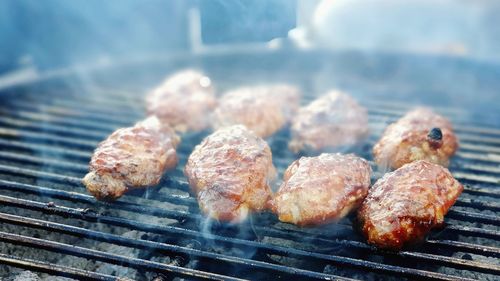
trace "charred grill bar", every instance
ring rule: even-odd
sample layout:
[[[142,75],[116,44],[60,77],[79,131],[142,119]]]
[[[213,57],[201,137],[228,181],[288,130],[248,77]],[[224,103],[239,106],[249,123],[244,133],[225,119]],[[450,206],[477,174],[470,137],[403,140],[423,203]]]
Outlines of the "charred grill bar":
[[[142,117],[142,92],[121,93],[110,88],[96,89],[90,94],[57,92],[51,87],[47,93],[32,89],[23,94],[6,96],[0,110],[0,243],[3,249],[0,255],[0,267],[6,269],[20,268],[79,279],[104,280],[121,280],[120,268],[134,268],[134,274],[125,276],[132,279],[173,278],[227,280],[292,277],[300,280],[399,277],[436,280],[493,279],[500,275],[500,206],[498,202],[500,177],[500,129],[470,121],[467,114],[453,108],[440,109],[452,120],[461,142],[460,149],[449,167],[456,178],[466,185],[464,192],[447,216],[442,230],[436,231],[419,247],[397,253],[381,251],[367,245],[359,234],[353,232],[350,218],[332,226],[308,229],[282,224],[268,214],[257,215],[251,224],[242,225],[249,231],[217,224],[207,226],[194,198],[188,195],[188,186],[182,172],[187,156],[205,134],[185,135],[179,148],[180,165],[175,171],[169,172],[157,188],[132,192],[115,203],[100,203],[87,193],[80,179],[86,173],[88,161],[96,144],[118,127],[130,125]],[[369,109],[371,136],[359,154],[371,160],[370,149],[386,125],[405,113],[410,105],[367,99],[360,102]],[[119,266],[115,272],[98,272],[58,260],[44,260],[37,256],[17,254],[21,248],[90,260],[89,264],[99,263]],[[296,157],[286,149],[289,132],[284,130],[269,139],[275,165],[281,173]],[[123,252],[107,251],[115,246],[129,250]],[[131,232],[140,234],[135,236],[123,235]]]

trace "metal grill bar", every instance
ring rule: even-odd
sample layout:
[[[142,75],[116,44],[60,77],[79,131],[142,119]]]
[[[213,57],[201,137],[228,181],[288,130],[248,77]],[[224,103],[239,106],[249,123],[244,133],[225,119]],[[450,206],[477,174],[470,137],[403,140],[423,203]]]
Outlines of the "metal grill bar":
[[[12,118],[6,120],[4,118],[0,120],[2,123],[10,125],[17,124],[18,126],[23,123],[31,122],[44,123],[44,129],[51,130],[49,129],[56,130],[58,126],[66,127],[66,133],[75,133],[79,131],[77,129],[73,130],[72,127],[77,127],[85,129],[93,130],[89,132],[89,136],[97,137],[97,135],[101,135],[101,139],[115,129],[117,125],[106,125],[101,122],[93,122],[86,119],[78,118],[73,119],[69,116],[63,116],[60,118],[56,118],[52,115],[40,114],[16,110],[8,110],[2,109],[2,111],[7,111],[6,114],[8,114]],[[489,152],[488,149],[492,149],[493,151],[498,152],[498,149],[490,146],[479,150]],[[472,130],[473,133],[483,130],[485,129],[476,128]],[[462,148],[467,147],[468,144],[462,144]],[[101,131],[102,135],[94,133],[94,131],[98,132]],[[18,118],[12,120],[13,116]]]
[[[75,192],[71,192],[58,189],[55,189],[15,182],[3,180],[0,179],[0,188],[5,189],[26,192],[34,194],[38,194],[55,198],[90,204],[98,204],[92,196]],[[106,203],[106,206],[116,208],[127,211],[137,212],[144,214],[167,216],[171,213],[166,210],[152,206],[146,208],[145,206],[129,202],[116,201],[111,203]],[[500,209],[500,206],[486,201],[465,199],[459,198],[455,205],[474,208],[496,211]],[[175,195],[171,194],[167,195],[163,195],[159,198],[168,202],[192,207],[197,205],[194,198],[182,195]],[[463,213],[460,210],[456,212]],[[498,222],[497,217],[495,222]]]
[[[304,259],[316,259],[342,266],[348,266],[364,270],[368,269],[373,271],[415,278],[422,278],[436,280],[465,280],[460,277],[456,277],[448,275],[415,269],[383,264],[341,256],[323,254],[290,248],[256,242],[249,240],[245,240],[215,235],[205,236],[198,232],[181,228],[166,226],[160,226],[113,217],[86,212],[82,212],[82,210],[58,206],[49,206],[43,203],[0,195],[0,200],[3,204],[35,210],[67,217],[72,217],[90,221],[104,223],[118,226],[131,227],[135,229],[146,231],[153,231],[158,233],[184,235],[192,237],[212,240],[216,240],[233,245],[239,245],[250,246],[258,249],[265,250],[269,253],[287,256],[295,256]]]
[[[151,208],[150,212],[146,209],[139,206],[133,206],[138,208],[132,209],[130,204],[128,208],[122,208],[120,209],[125,209],[137,211],[140,210],[141,212],[145,212],[156,215],[171,215],[172,217],[172,213],[168,212],[165,212],[160,209],[154,210],[155,211],[152,210],[156,208]],[[187,199],[188,198],[182,198],[178,200],[180,198],[172,198],[174,199],[176,203],[186,204],[187,203],[183,201]],[[493,218],[489,217],[485,217],[485,221],[486,220],[491,223],[491,222],[495,223],[499,222],[495,219],[491,220]],[[179,215],[186,215],[185,213],[181,212],[173,212],[177,214],[178,215],[174,215],[175,218],[179,218]],[[91,197],[87,195],[82,195],[80,196],[85,196],[87,198],[92,202],[93,201],[92,197]],[[192,205],[190,204],[195,202],[193,201],[189,201],[190,205]],[[478,215],[478,217],[483,218],[483,216],[482,215]],[[456,212],[459,214],[463,214],[463,212]],[[199,218],[197,215],[195,218]],[[72,193],[73,195],[76,193]],[[131,203],[127,203],[125,204],[129,204]],[[472,218],[475,219],[475,217]]]
[[[27,259],[21,259],[17,257],[12,256],[3,254],[0,253],[0,262],[5,264],[20,268],[35,270],[46,273],[59,276],[84,280],[109,281],[133,281],[127,278],[117,277],[83,270],[38,261]]]
[[[88,162],[92,154],[76,150],[70,149],[66,149],[54,148],[50,146],[46,146],[37,144],[36,145],[17,142],[15,141],[7,141],[0,139],[0,145],[4,145],[8,147],[17,147],[23,149],[35,150],[38,149],[44,149],[49,152],[53,151],[80,159]],[[457,179],[467,180],[473,182],[479,182],[481,183],[486,182],[496,184],[500,183],[500,178],[482,175],[478,175],[462,172],[455,172],[454,175]],[[371,164],[375,165],[372,161]],[[459,155],[459,153],[456,154]],[[500,161],[500,159],[497,160]]]
[[[66,141],[73,140],[77,143],[81,141],[81,137],[88,139],[89,137],[95,140],[99,140],[105,138],[107,134],[109,134],[110,130],[103,131],[102,133],[92,132],[85,134],[85,131],[81,129],[68,129],[64,130],[61,125],[53,124],[43,124],[44,121],[36,120],[34,122],[42,123],[42,126],[35,126],[25,119],[27,118],[20,118],[5,117],[0,119],[0,122],[8,126],[1,129],[5,131],[5,134],[9,135],[9,127],[24,128],[28,128],[32,131],[26,131],[20,130],[10,133],[10,135],[17,135],[22,136],[24,132],[28,138],[30,135],[39,138],[45,137],[50,139],[52,137],[48,135],[42,136],[44,135],[39,131],[47,131],[55,133],[60,133],[66,135],[70,135],[73,137],[67,137]],[[497,152],[500,150],[496,145],[497,138],[491,138],[479,137],[475,135],[461,134],[457,134],[464,145],[462,148],[477,151]],[[379,122],[373,123],[372,121],[370,127],[377,128],[381,131],[387,125]],[[141,119],[140,118],[126,122],[121,121],[122,125],[129,125]],[[63,116],[66,122],[73,119]],[[83,123],[84,124],[72,125],[79,127],[81,125],[85,126],[87,124]],[[37,132],[42,135],[33,135],[33,132]],[[482,145],[477,145],[477,143],[486,143]],[[492,145],[492,140],[495,140]]]
[[[154,215],[165,215],[171,218],[179,220],[187,219],[196,220],[202,219],[199,214],[192,214],[189,212],[170,210],[164,210],[151,207],[149,209],[144,207],[136,206],[130,203],[125,203],[119,208],[126,210],[145,212]],[[499,240],[500,238],[500,233],[492,231],[487,231],[480,229],[470,229],[463,230],[459,227],[458,229],[447,227],[446,230],[461,233],[465,233],[479,237],[482,237]],[[493,223],[498,225],[498,218],[495,218],[479,214],[458,212],[458,219],[466,217],[468,221],[474,222],[479,218],[488,223]],[[80,183],[80,179],[57,175],[57,177],[61,182],[79,185]],[[161,199],[168,202],[170,198],[167,196],[161,196],[155,195],[156,199]],[[40,174],[45,175],[46,173],[35,171],[35,175]],[[276,232],[276,230],[268,229],[264,229],[268,232]],[[284,233],[278,233],[282,236],[289,236],[286,232]],[[0,166],[1,171],[2,166]]]
[[[500,156],[496,154],[491,153],[485,154],[476,154],[464,152],[458,152],[455,155],[465,159],[476,160],[494,163],[500,163]]]
[[[69,136],[61,137],[44,133],[36,132],[40,131],[40,127],[34,132],[19,130],[20,129],[15,130],[7,128],[0,128],[4,135],[30,137],[38,140],[53,141],[61,142],[70,146],[78,146],[91,147],[92,150],[96,142],[82,141],[81,137],[88,138],[88,136],[80,134],[77,138],[70,136],[76,132],[69,131]],[[462,142],[463,144],[462,149],[466,149],[474,151],[484,152],[487,151],[491,154],[485,155],[472,154],[468,153],[458,154],[460,156],[477,160],[500,162],[500,154],[497,156],[490,152],[500,151],[500,148],[475,144],[476,142],[470,144]],[[97,140],[105,138],[107,132],[102,134],[88,134]],[[47,131],[56,130],[49,125],[42,126],[42,128],[47,127]]]
[[[461,143],[460,146],[461,149],[473,150],[475,151],[491,153],[499,154],[500,152],[500,148],[498,147],[491,146],[481,145],[466,143]]]
[[[455,176],[462,179],[479,182],[500,183],[500,178],[496,177],[481,175],[476,175],[465,173],[460,173],[456,172]],[[492,160],[495,162],[500,161],[500,154],[498,157],[489,155],[485,157],[484,155],[476,155],[457,153],[458,156],[469,158],[473,158],[483,160]],[[3,141],[3,144],[7,146],[29,149],[44,148],[31,145],[17,142],[13,141],[7,142]],[[474,165],[468,167],[472,169],[477,170],[484,172],[494,172],[499,169],[494,167],[489,170],[487,166],[485,171],[483,166]],[[84,155],[88,155],[85,160],[92,155],[70,149],[62,151],[65,153],[73,154],[76,156],[83,157]],[[82,142],[77,143],[70,143],[74,146],[80,145],[89,147],[93,148],[96,144],[95,142]],[[53,137],[51,139],[58,142],[68,142],[67,138]],[[54,150],[49,147],[48,148],[49,152]],[[55,150],[61,152],[60,148]]]
[[[0,165],[0,171],[7,173],[29,177],[52,180],[56,182],[62,183],[69,184],[73,186],[81,187],[81,179],[79,178],[68,176],[64,176],[56,174],[34,170],[23,169],[21,168],[9,166]],[[172,195],[166,194],[155,194],[155,200],[159,201],[168,202],[170,201],[180,203],[186,204],[187,203],[191,205],[195,203],[193,198],[186,198],[179,196]],[[185,202],[189,200],[192,202]],[[182,197],[182,201],[178,201],[181,199]],[[146,207],[141,209],[147,209]],[[197,218],[196,216],[192,218]]]
[[[447,217],[449,218],[467,221],[472,221],[484,223],[493,225],[500,226],[500,218],[497,216],[487,215],[479,213],[473,213],[468,211],[464,211],[456,210],[452,207],[452,209],[448,212]]]
[[[472,253],[483,255],[494,257],[500,257],[500,248],[491,247],[487,246],[472,244],[463,242],[448,240],[426,240],[425,244],[433,245],[437,246],[441,248],[452,248],[452,250],[457,251],[471,252]]]
[[[120,116],[124,110],[137,110],[137,104],[142,104],[145,96],[136,94],[144,91],[140,90],[134,92],[124,91],[119,94],[115,94],[116,99],[110,98],[115,91],[111,89],[100,95],[94,93],[90,96],[80,95],[73,95],[71,100],[66,99],[64,100],[59,99],[49,100],[43,98],[42,95],[33,97],[39,103],[48,103],[52,106],[59,106],[65,108],[70,107],[78,109],[82,108],[86,109],[95,110],[102,113],[102,111],[107,112],[108,108]],[[364,98],[361,103],[371,110],[372,116],[378,116],[389,117],[398,118],[404,114],[413,107],[405,103],[401,103],[385,99],[383,103],[376,100]],[[500,135],[500,130],[492,128],[487,128],[473,127],[466,125],[462,125],[463,116],[467,116],[468,112],[464,110],[441,107],[433,107],[444,113],[451,118],[456,126],[455,128],[459,131],[474,133],[493,134]],[[303,97],[307,100],[311,100],[316,97],[313,95],[308,95]],[[141,111],[134,111],[134,114],[141,114]],[[20,103],[21,106],[26,106],[22,102],[14,101]],[[132,116],[136,118],[141,116]],[[51,92],[52,96],[55,93]]]
[[[500,174],[500,166],[493,166],[485,165],[471,164],[465,161],[458,159],[454,159],[455,164],[457,165],[452,164],[452,167],[459,166],[461,169],[474,171],[478,172],[496,174]]]
[[[45,196],[49,196],[52,198],[84,203],[91,204],[95,204],[92,196],[78,193],[52,189],[39,186],[35,186],[24,184],[0,180],[0,186],[4,189],[9,189],[19,191],[28,192],[34,194],[40,194]],[[149,208],[144,208],[143,206],[131,203],[126,203],[118,201],[111,204],[106,204],[119,209],[123,210],[139,212],[141,213],[155,215],[164,215],[169,214],[165,210],[153,207]],[[500,248],[486,247],[478,245],[466,243],[461,243],[459,248],[454,250],[466,250],[472,253],[494,256],[500,255]],[[320,243],[338,243],[339,239],[334,241],[321,238]],[[189,198],[180,197],[178,202],[183,203],[184,200]],[[449,242],[442,245],[444,245],[450,247]],[[441,245],[438,241],[434,241],[435,244]],[[309,233],[301,233],[306,235]]]
[[[497,240],[498,241],[500,241],[500,232],[492,230],[480,228],[455,225],[448,225],[445,230],[448,231],[453,231],[458,233],[459,234],[468,236],[469,235]]]
[[[173,245],[146,240],[139,240],[87,229],[61,224],[11,215],[0,212],[0,220],[10,223],[52,231],[57,231],[62,233],[109,243],[113,243],[125,246],[134,247],[143,247],[165,252],[176,255],[181,254],[193,256],[200,258],[206,258],[215,260],[219,262],[227,263],[231,263],[241,267],[247,266],[256,268],[259,270],[295,276],[299,275],[303,278],[311,278],[325,280],[354,280],[347,278],[343,278],[339,276],[324,274],[306,270],[297,269],[279,265],[220,254],[215,254],[190,248]]]
[[[88,161],[92,155],[92,153],[72,149],[60,148],[52,146],[39,144],[33,144],[16,141],[12,141],[8,140],[0,139],[0,147],[11,149],[17,149],[29,152],[36,151],[43,151],[48,153],[46,154],[53,153],[65,157],[72,158],[76,160],[84,161]]]
[[[0,155],[12,160],[12,159],[20,161],[29,162],[41,165],[47,164],[57,166],[62,168],[70,166],[75,169],[79,170],[83,173],[87,171],[87,166],[82,165],[72,162],[68,162],[61,160],[56,161],[29,155],[8,153],[9,152],[0,152]],[[500,193],[497,189],[484,189],[486,188],[479,189],[470,187],[466,187],[465,192],[486,196],[499,197]],[[89,157],[84,157],[86,162],[90,156],[88,153]],[[7,166],[8,171],[11,171],[10,166]],[[372,165],[375,165],[375,163],[371,162]],[[286,165],[285,163],[282,164]]]
[[[74,162],[70,162],[62,160],[55,160],[44,158],[23,154],[4,152],[0,152],[0,156],[1,158],[24,163],[31,163],[41,165],[49,165],[52,167],[57,167],[61,169],[74,170],[82,173],[82,174],[88,170],[88,165],[79,164]],[[459,164],[462,165],[462,168],[470,168],[473,170],[484,172],[490,172],[490,171],[488,166],[471,166],[464,164],[465,165]],[[496,177],[492,178],[485,178],[491,182],[500,180],[500,177]],[[461,175],[463,179],[470,179],[470,174],[464,174],[466,175]],[[477,176],[473,175],[475,180],[478,180]],[[376,164],[372,162],[371,163],[373,167]],[[88,161],[87,156],[84,160]],[[283,165],[287,165],[287,163],[283,163]]]
[[[5,172],[16,174],[20,174],[24,176],[31,176],[37,178],[56,180],[63,183],[70,184],[77,186],[81,186],[81,179],[73,177],[60,175],[51,173],[32,170],[15,167],[10,166],[0,165],[0,171]],[[480,219],[483,221],[497,225],[500,223],[498,218],[479,214],[468,213],[460,212],[455,213],[455,217],[467,218],[471,221],[476,221],[474,220]],[[185,216],[184,218],[198,219],[200,216],[185,212],[175,211],[171,211],[173,215],[176,213],[180,216]],[[469,187],[465,187],[466,191]],[[174,217],[179,218],[178,215]]]
[[[174,273],[181,276],[199,279],[222,280],[227,280],[240,281],[245,279],[234,278],[206,272],[165,264],[158,263],[119,255],[99,251],[47,240],[29,237],[21,235],[0,232],[0,241],[3,241],[16,244],[45,249],[59,253],[63,253],[113,264],[131,267],[137,269],[149,268],[164,273]]]
[[[368,109],[368,113],[372,116],[379,116],[383,117],[386,121],[392,122],[396,120],[408,112],[412,107],[406,106],[404,110],[398,109],[393,109],[385,107],[381,105],[374,106],[369,103],[373,103],[373,100],[364,99],[361,104],[366,104]],[[445,114],[453,123],[455,128],[463,132],[468,132],[468,128],[471,127],[469,118],[463,118],[468,116],[468,112],[456,113],[448,112]],[[490,133],[496,134],[498,132],[492,129],[482,127],[478,127],[480,131],[487,131]],[[476,132],[478,131],[473,129],[471,132]],[[476,128],[475,126],[472,128]]]
[[[115,89],[102,90],[94,85],[92,87],[84,89],[78,89],[84,92],[82,93],[73,93],[66,91],[60,91],[57,89],[50,89],[51,94],[69,96],[73,99],[88,101],[91,101],[95,103],[100,104],[104,103],[109,104],[116,106],[122,106],[129,107],[133,105],[141,104],[144,100],[142,99],[144,98],[143,94],[145,93],[144,89],[139,89],[135,91],[118,91]],[[90,95],[93,98],[89,98]]]
[[[72,147],[76,147],[80,149],[84,149],[91,150],[95,148],[98,143],[97,141],[89,141],[78,139],[71,137],[63,137],[55,135],[38,132],[34,132],[17,129],[17,130],[8,129],[4,128],[0,128],[0,136],[7,137],[20,137],[29,141],[48,143],[57,143],[60,145],[66,145]]]
[[[107,132],[100,133],[95,131],[87,130],[79,128],[70,128],[58,124],[46,123],[42,126],[36,123],[22,119],[17,118],[5,117],[0,118],[0,124],[3,124],[4,128],[18,128],[32,132],[48,132],[55,135],[62,135],[74,137],[80,140],[91,139],[100,141],[105,137]]]
[[[41,104],[30,104],[15,102],[8,102],[13,106],[22,110],[43,112],[51,114],[55,116],[70,117],[76,117],[83,118],[97,122],[104,122],[111,123],[118,126],[126,126],[130,124],[130,121],[123,121],[123,112],[119,113],[113,113],[113,111],[107,112],[104,110],[100,111],[94,110],[85,110],[85,105],[82,104],[78,105],[74,105],[74,108],[70,109],[57,106],[53,106]],[[143,116],[139,114],[135,114],[131,112],[127,117],[128,118],[135,121],[143,117]]]
[[[116,126],[111,124],[101,122],[97,122],[85,119],[80,118],[76,119],[72,118],[63,118],[52,115],[45,113],[26,111],[15,109],[11,109],[1,108],[0,111],[5,115],[16,118],[16,120],[24,120],[28,122],[36,122],[40,124],[49,124],[59,126],[65,126],[69,128],[73,127],[77,127],[81,129],[87,129],[92,131],[105,133],[109,133],[116,129]]]
[[[8,101],[15,107],[29,111],[33,111],[46,112],[56,116],[73,117],[83,117],[86,119],[101,122],[113,123],[117,126],[126,126],[144,117],[140,112],[130,112],[129,108],[113,109],[117,106],[106,107],[90,106],[90,102],[80,102],[62,101],[58,100],[55,105],[33,104],[28,104],[17,101]],[[406,112],[402,111],[395,114],[385,109],[383,110],[369,108],[370,117],[373,121],[374,116],[380,122],[371,124],[372,127],[375,126],[383,130],[388,122],[393,122]],[[457,125],[457,130],[461,141],[471,141],[474,143],[483,142],[487,143],[500,144],[499,138],[481,137],[476,134],[477,130],[472,131],[475,134],[463,133],[464,129]],[[123,121],[124,117],[123,112],[127,112],[128,121]],[[391,119],[388,119],[387,116],[395,116]],[[478,130],[487,130],[485,127]],[[67,109],[71,106],[71,110]]]
[[[116,201],[115,202],[103,203],[98,202],[90,195],[56,189],[48,188],[20,183],[3,180],[0,180],[0,186],[4,189],[33,193],[34,194],[40,194],[56,198],[95,205],[96,204],[102,204],[108,207],[113,207],[122,210],[136,212],[144,214],[167,216],[171,213],[167,210],[155,207],[154,206],[146,207],[142,205],[130,202]],[[165,202],[190,206],[197,205],[193,198],[180,195],[167,195],[169,196],[164,196]]]
[[[489,210],[498,212],[499,210],[500,212],[500,205],[492,202],[484,201],[477,199],[460,198],[456,201],[455,205],[458,206],[469,207],[479,209]]]
[[[26,164],[46,165],[50,165],[50,167],[55,167],[64,171],[68,171],[69,170],[74,171],[80,173],[86,173],[88,170],[88,165],[85,165],[73,162],[58,160],[47,158],[43,158],[25,154],[0,151],[0,159]]]
[[[500,198],[500,191],[495,189],[489,188],[475,187],[466,185],[465,187],[464,185],[464,192],[473,195],[486,196],[496,198]]]
[[[75,219],[95,224],[99,223],[158,234],[168,237],[186,237],[201,241],[207,240],[242,249],[248,246],[257,250],[255,260],[219,254],[210,250],[186,247],[146,240],[138,240],[104,232],[0,212],[0,221],[10,224],[23,226],[136,248],[154,248],[161,252],[192,256],[199,260],[208,260],[268,272],[280,277],[297,275],[309,279],[335,278],[335,276],[306,268],[293,268],[267,261],[264,257],[269,254],[316,261],[320,265],[331,265],[417,279],[448,280],[463,280],[459,272],[449,275],[400,265],[415,261],[427,266],[440,266],[489,274],[500,275],[500,266],[492,263],[473,261],[447,256],[447,252],[463,252],[493,258],[500,258],[500,248],[450,240],[426,240],[419,252],[407,251],[391,253],[378,250],[352,237],[348,240],[332,237],[327,231],[303,229],[281,225],[271,218],[255,222],[254,229],[260,235],[298,242],[306,236],[309,243],[351,250],[362,253],[362,258],[347,257],[342,254],[329,254],[280,246],[251,239],[242,239],[220,234],[207,236],[200,230],[187,227],[203,219],[198,210],[196,200],[188,195],[174,195],[158,193],[160,187],[149,188],[145,195],[133,193],[115,203],[99,203],[90,195],[74,192],[75,188],[83,189],[80,178],[86,172],[91,153],[98,141],[103,139],[118,126],[127,126],[142,118],[143,112],[137,105],[143,102],[143,97],[138,95],[120,99],[114,99],[112,94],[104,95],[72,95],[64,99],[53,98],[47,99],[45,95],[34,95],[28,100],[18,99],[7,102],[11,107],[0,107],[0,112],[9,117],[0,118],[0,147],[14,150],[22,153],[0,151],[0,163],[0,174],[52,183],[62,184],[61,190],[0,179],[0,190],[4,192],[20,192],[64,201],[59,205],[45,203],[38,199],[33,201],[0,195],[0,204],[62,217]],[[443,109],[452,118],[461,142],[461,147],[452,164],[453,175],[463,182],[476,185],[465,187],[465,193],[447,215],[448,223],[435,237],[463,235],[500,241],[500,232],[491,229],[500,225],[499,216],[473,211],[464,211],[461,207],[498,212],[500,207],[494,200],[500,197],[500,192],[496,187],[500,182],[500,130],[468,125],[466,111]],[[365,100],[361,101],[369,107],[371,132],[379,135],[388,122],[392,122],[405,113],[409,105]],[[156,216],[179,220],[178,226],[161,226],[121,217],[92,212],[95,206],[109,210],[125,211],[137,215]],[[57,251],[71,245],[0,232],[0,239],[9,243],[31,246],[42,245],[48,250]],[[161,184],[185,192],[189,189],[180,170],[174,170]],[[189,211],[169,210],[144,204],[153,201],[173,203],[183,208],[188,207]],[[121,261],[95,250],[87,249],[86,254],[114,260],[116,265]],[[288,139],[279,135],[270,139],[271,144],[286,144]],[[274,159],[278,169],[288,166],[291,159]],[[460,225],[460,222],[489,224],[485,229]],[[340,229],[351,230],[352,226],[348,220],[344,220],[335,225]],[[182,161],[190,152],[190,147],[181,146],[178,151]],[[56,172],[34,170],[36,166],[49,167]],[[36,267],[36,261],[27,267],[43,271],[43,265]],[[82,256],[78,250],[65,252],[75,256]],[[67,207],[72,205],[63,202],[77,203],[78,209]],[[0,254],[0,263],[11,264],[6,260]],[[205,278],[230,278],[225,276],[202,277]],[[46,155],[57,155],[57,160],[51,159]],[[153,267],[146,267],[152,271],[163,271]],[[384,257],[384,262],[377,262],[380,256]],[[487,198],[470,198],[470,196],[483,196]],[[123,98],[122,92],[113,96]],[[377,141],[372,135],[369,142]],[[24,164],[35,166],[27,169]],[[90,205],[91,209],[83,208]],[[137,264],[130,267],[138,268]],[[52,146],[45,143],[57,144]]]
[[[475,133],[472,134],[468,133],[461,133],[458,130],[458,134],[461,142],[473,149],[478,147],[478,143],[486,143],[491,145],[485,145],[479,146],[483,152],[488,147],[492,148],[491,152],[498,151],[497,145],[500,141],[496,138],[485,137],[479,136]],[[139,116],[134,119],[127,116],[128,121],[123,121],[123,114],[121,114],[120,121],[116,122],[113,120],[100,120],[106,118],[106,111],[103,109],[102,117],[95,121],[87,125],[94,127],[97,129],[102,128],[102,122],[114,124],[113,126],[103,132],[102,138],[106,136],[105,133],[108,133],[118,126],[127,126],[134,123],[143,117]],[[29,126],[28,120],[36,121],[41,122],[39,121],[50,118],[41,118],[39,115],[36,119],[29,115],[22,118],[19,117],[15,119],[11,118],[1,122],[7,125],[20,127],[24,122],[24,126]],[[67,116],[62,114],[60,119],[64,118],[64,122],[73,121],[71,124],[78,127],[85,126],[89,119],[86,115],[83,121],[83,124],[76,124],[77,120],[81,120],[84,116],[74,116],[74,114]],[[387,126],[388,122],[371,118],[371,121],[378,121],[376,122],[371,122],[370,125],[371,128],[381,132]],[[46,126],[48,130],[57,130],[59,125],[57,123],[53,125],[51,123],[59,120],[55,119],[53,115],[50,115],[51,117]],[[79,133],[78,129],[72,132],[71,130],[64,134]],[[96,138],[97,133],[90,132],[89,135]],[[96,119],[97,115],[91,115],[93,116],[90,120]],[[14,115],[19,115],[19,112],[11,114]],[[75,108],[76,112],[79,108]],[[34,130],[38,131],[41,129],[36,129]]]

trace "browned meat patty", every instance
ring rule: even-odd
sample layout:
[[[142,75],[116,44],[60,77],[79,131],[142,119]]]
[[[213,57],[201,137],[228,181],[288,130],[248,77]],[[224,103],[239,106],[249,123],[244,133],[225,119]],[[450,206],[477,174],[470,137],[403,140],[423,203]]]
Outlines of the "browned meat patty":
[[[171,126],[178,132],[195,131],[199,131],[208,127],[209,123],[209,117],[216,105],[216,99],[210,79],[201,73],[191,70],[185,70],[177,73],[169,77],[158,87],[151,92],[146,98],[146,106],[148,114],[157,116],[162,122]]]
[[[272,163],[272,153],[266,142],[242,125],[236,125],[218,130],[204,139],[194,150],[188,159],[185,169],[185,174],[193,191],[197,196],[198,202],[201,210],[210,217],[223,221],[239,222],[245,220],[250,211],[259,211],[264,208],[271,195],[269,181],[275,177],[275,169]]]
[[[300,109],[298,113],[293,119],[291,128],[292,130],[292,139],[288,147],[294,152],[298,152],[302,150],[311,150],[316,151],[328,148],[336,148],[348,146],[355,144],[368,135],[368,117],[366,109],[358,104],[355,100],[345,93],[338,91],[332,91],[315,100],[308,105]]]
[[[316,157],[303,157],[293,162],[285,172],[283,183],[270,204],[271,208],[278,216],[281,221],[302,225],[318,225],[341,219],[353,209],[358,207],[367,194],[370,185],[371,167],[367,161],[352,154],[345,155],[339,154],[323,154]]]
[[[278,84],[272,85],[239,88],[231,91],[222,96],[218,106],[214,113],[213,121],[213,125],[215,129],[238,124],[244,125],[249,129],[253,131],[260,137],[267,137],[271,135],[288,123],[290,119],[299,107],[300,94],[298,89],[287,85]]]
[[[421,160],[407,164],[393,172],[387,174],[376,182],[369,192],[358,213],[358,217],[362,230],[369,243],[381,248],[400,250],[404,245],[421,240],[433,228],[443,223],[444,217],[461,193],[464,188],[450,173],[446,168],[436,164]]]
[[[132,188],[141,188],[158,184],[163,174],[167,170],[175,167],[177,163],[177,158],[175,149],[180,139],[169,126],[161,124],[157,117],[150,117],[132,127],[119,129],[98,145],[90,162],[89,172],[83,179],[83,183],[91,194],[101,200],[112,200],[116,199]]]
[[[424,160],[447,167],[449,162],[449,158],[454,154],[458,147],[458,141],[453,131],[451,123],[446,119],[427,108],[418,108],[408,113],[396,122],[387,127],[378,143],[373,147],[373,152],[376,163],[383,169],[391,168],[396,169],[407,163],[418,160]]]

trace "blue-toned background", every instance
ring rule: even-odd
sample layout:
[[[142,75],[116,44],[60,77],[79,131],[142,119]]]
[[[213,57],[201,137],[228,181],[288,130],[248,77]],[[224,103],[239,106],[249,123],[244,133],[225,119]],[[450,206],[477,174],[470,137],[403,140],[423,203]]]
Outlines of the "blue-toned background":
[[[200,11],[203,28],[203,39],[207,44],[216,43],[264,41],[277,37],[284,36],[295,26],[295,1],[214,1],[148,0],[144,1],[130,0],[119,0],[101,1],[97,0],[75,1],[53,0],[0,0],[0,72],[13,68],[22,60],[31,60],[40,68],[49,68],[96,60],[102,57],[121,57],[152,53],[163,53],[188,48],[188,10],[196,6]]]

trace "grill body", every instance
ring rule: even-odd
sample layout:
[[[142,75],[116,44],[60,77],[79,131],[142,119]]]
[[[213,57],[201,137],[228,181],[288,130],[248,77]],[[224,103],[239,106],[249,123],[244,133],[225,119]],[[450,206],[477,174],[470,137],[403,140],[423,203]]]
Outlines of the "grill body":
[[[22,268],[51,275],[94,280],[118,280],[123,277],[138,280],[168,280],[173,278],[226,280],[243,279],[263,280],[291,278],[295,280],[333,279],[394,280],[407,279],[454,280],[472,279],[495,280],[500,274],[500,203],[500,131],[495,91],[500,88],[498,78],[500,67],[445,58],[413,57],[351,53],[299,53],[279,52],[267,54],[212,55],[128,63],[77,74],[71,73],[4,91],[0,108],[0,267],[5,277]],[[184,135],[178,151],[180,162],[176,170],[167,173],[159,186],[130,193],[113,203],[100,203],[87,194],[80,180],[87,170],[87,164],[97,143],[119,127],[128,126],[143,118],[143,95],[169,72],[187,67],[200,68],[212,77],[219,93],[236,86],[269,82],[288,82],[304,88],[304,105],[332,86],[349,91],[369,110],[371,136],[363,146],[356,148],[356,154],[371,160],[371,148],[385,127],[418,103],[431,106],[451,119],[461,142],[461,147],[451,162],[450,169],[456,178],[466,185],[464,192],[447,216],[445,227],[433,232],[423,244],[398,253],[380,251],[366,244],[360,234],[352,229],[352,215],[336,224],[314,228],[301,228],[281,223],[269,213],[256,214],[248,223],[239,226],[219,224],[205,219],[199,212],[195,198],[190,194],[182,170],[189,154],[208,132]],[[267,140],[273,152],[273,160],[281,175],[289,164],[298,157],[286,149],[290,132],[285,128]],[[376,172],[373,181],[382,175]]]

